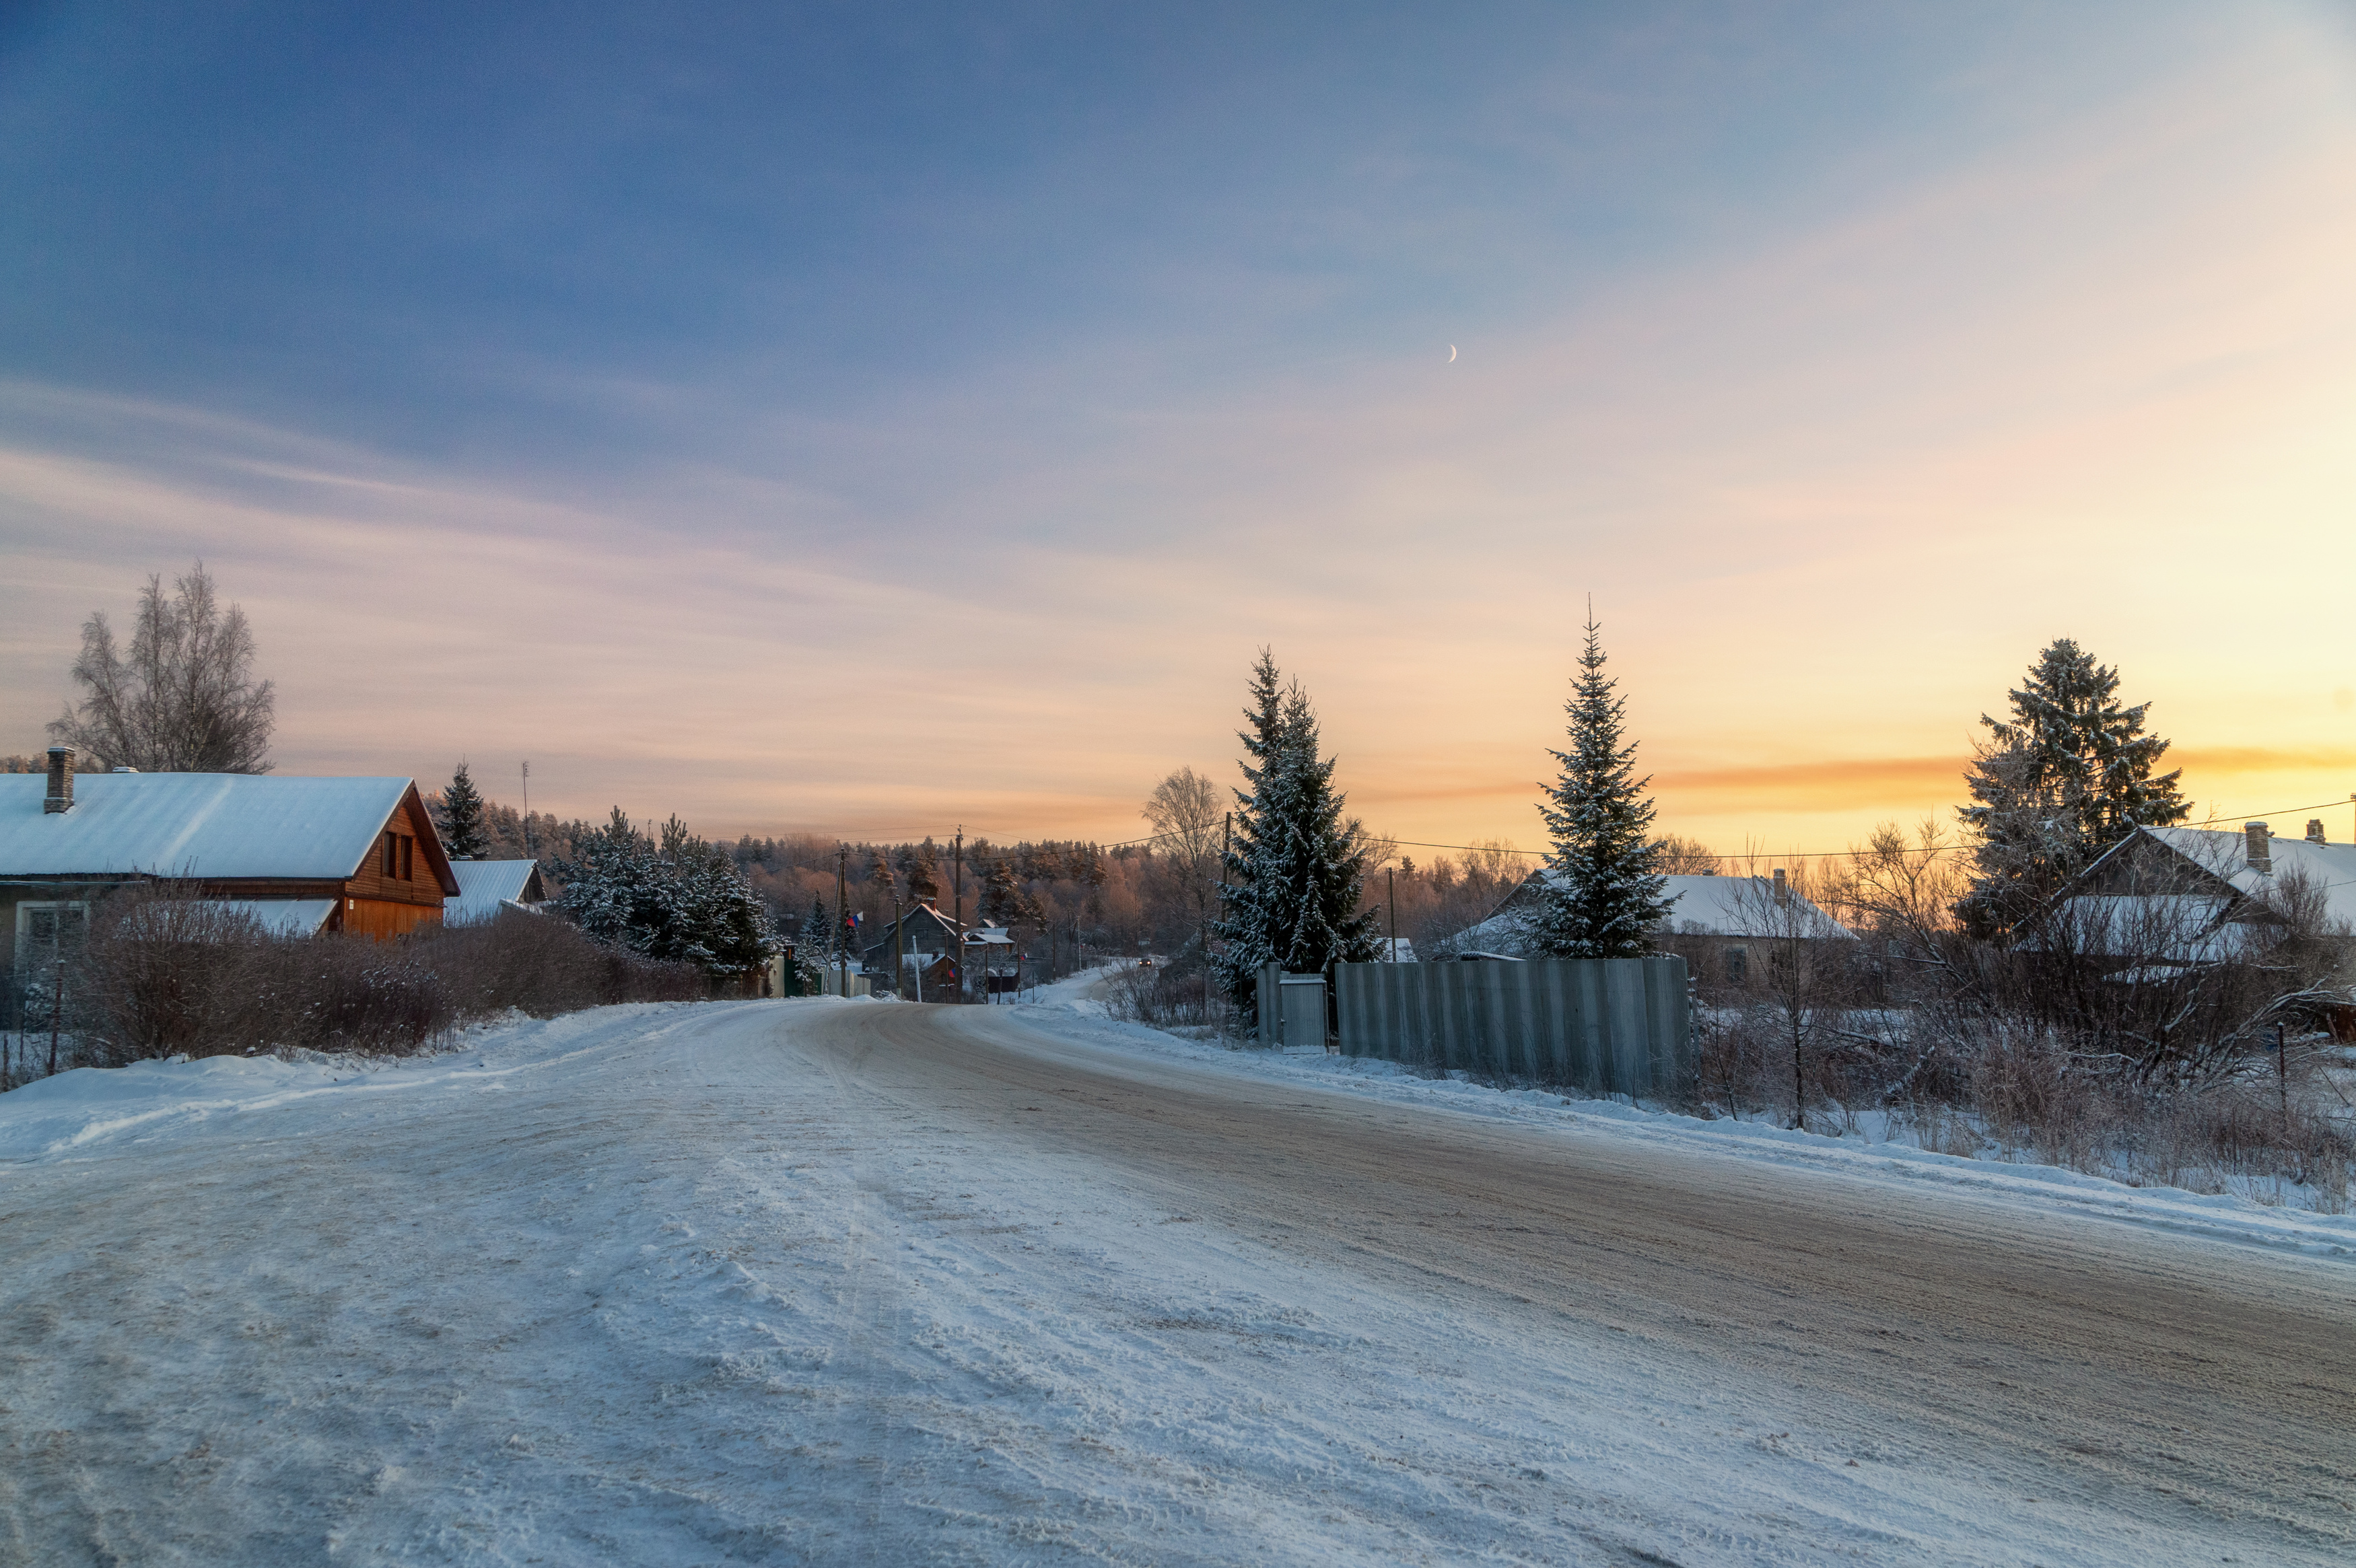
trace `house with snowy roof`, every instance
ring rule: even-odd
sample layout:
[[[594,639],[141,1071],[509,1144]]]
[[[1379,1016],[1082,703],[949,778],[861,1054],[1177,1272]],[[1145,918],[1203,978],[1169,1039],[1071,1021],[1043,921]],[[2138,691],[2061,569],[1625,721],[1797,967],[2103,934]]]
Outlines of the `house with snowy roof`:
[[[2264,821],[2249,821],[2240,832],[2170,827],[2140,827],[2106,851],[2050,901],[2022,947],[2110,961],[2114,978],[2149,981],[2257,955],[2297,923],[2310,927],[2308,934],[2342,948],[2345,964],[2356,952],[2356,845],[2329,843],[2320,819],[2309,819],[2302,839],[2276,838]]]
[[[862,954],[864,968],[878,972],[890,972],[896,959],[905,964],[911,955],[955,955],[961,946],[958,924],[930,901],[922,901],[901,912],[895,920],[883,923],[880,939],[866,945]]]
[[[1672,907],[1653,937],[1665,949],[1686,957],[1694,978],[1704,982],[1740,983],[1747,977],[1755,951],[1770,942],[1854,943],[1855,935],[1790,885],[1785,870],[1777,868],[1771,876],[1673,875],[1665,878],[1664,895]],[[1532,955],[1531,925],[1549,889],[1561,885],[1560,873],[1544,869],[1532,872],[1485,920],[1460,933],[1449,945],[1457,952],[1511,956]]]
[[[459,859],[449,862],[459,891],[444,903],[443,923],[453,926],[481,923],[497,918],[503,912],[538,913],[549,898],[536,859],[477,860]]]
[[[14,1022],[29,976],[48,966],[87,925],[92,904],[114,889],[139,883],[170,884],[241,908],[275,933],[305,935],[332,931],[391,937],[442,919],[444,901],[460,888],[412,779],[393,777],[313,777],[206,773],[74,773],[71,748],[52,747],[47,774],[0,774],[0,929],[13,937],[5,950],[6,1013]]]

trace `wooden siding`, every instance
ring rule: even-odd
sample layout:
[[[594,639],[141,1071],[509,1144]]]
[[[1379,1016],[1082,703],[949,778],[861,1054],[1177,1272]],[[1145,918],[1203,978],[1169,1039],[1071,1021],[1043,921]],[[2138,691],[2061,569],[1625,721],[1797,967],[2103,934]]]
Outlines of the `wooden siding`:
[[[407,901],[392,901],[362,898],[348,898],[340,913],[340,929],[347,933],[368,936],[378,940],[402,935],[425,924],[439,924],[443,916],[438,901],[431,907]]]
[[[390,878],[383,873],[383,836],[380,832],[344,890],[348,898],[394,904],[432,905],[437,915],[445,896],[422,845],[413,846],[408,859],[409,878],[401,878],[399,865]],[[432,836],[434,829],[412,794],[394,811],[384,830],[415,840]]]

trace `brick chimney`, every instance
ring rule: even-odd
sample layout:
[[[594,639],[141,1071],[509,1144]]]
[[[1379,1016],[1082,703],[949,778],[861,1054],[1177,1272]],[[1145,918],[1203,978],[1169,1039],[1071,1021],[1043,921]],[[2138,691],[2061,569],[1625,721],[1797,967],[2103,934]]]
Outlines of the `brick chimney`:
[[[58,745],[48,749],[48,783],[43,809],[48,814],[61,814],[72,809],[75,750],[70,746]]]
[[[2321,844],[2327,842],[2322,819],[2309,819],[2307,824],[2305,837],[2308,842]]]
[[[1787,902],[1789,896],[1789,885],[1785,869],[1782,868],[1775,868],[1772,873],[1772,889],[1774,899],[1778,904]]]
[[[2268,827],[2264,821],[2249,821],[2244,827],[2245,853],[2248,869],[2261,875],[2271,875],[2271,858]]]

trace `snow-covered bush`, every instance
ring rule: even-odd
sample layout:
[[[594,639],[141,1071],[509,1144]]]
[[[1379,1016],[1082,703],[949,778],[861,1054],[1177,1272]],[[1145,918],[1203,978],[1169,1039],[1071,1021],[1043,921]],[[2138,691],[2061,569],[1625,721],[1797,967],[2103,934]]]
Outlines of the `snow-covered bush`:
[[[1198,960],[1187,965],[1125,966],[1115,969],[1106,987],[1107,1011],[1115,1018],[1159,1028],[1209,1025],[1216,1020],[1215,995],[1209,973]]]
[[[462,1017],[488,1017],[514,1008],[535,1017],[547,1017],[588,1007],[640,1001],[699,999],[710,993],[703,972],[692,965],[659,963],[596,941],[577,927],[556,918],[509,913],[489,923],[464,927],[432,928],[413,939],[420,952],[449,989]]]

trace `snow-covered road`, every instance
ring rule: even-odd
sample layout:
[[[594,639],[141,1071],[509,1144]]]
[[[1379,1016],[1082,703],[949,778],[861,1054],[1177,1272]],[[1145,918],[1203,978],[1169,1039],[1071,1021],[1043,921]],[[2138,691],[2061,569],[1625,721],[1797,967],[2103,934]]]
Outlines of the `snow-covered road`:
[[[816,1001],[612,1009],[495,1031],[466,1052],[379,1072],[230,1060],[67,1076],[0,1099],[0,1561],[32,1563],[747,1563],[779,1562],[2344,1563],[2356,1546],[2356,1274],[2345,1261],[2284,1254],[1639,1139],[1517,1126],[1127,1048],[1032,1012]]]

